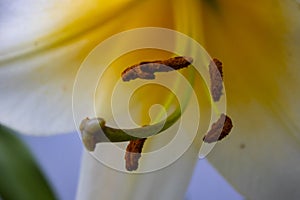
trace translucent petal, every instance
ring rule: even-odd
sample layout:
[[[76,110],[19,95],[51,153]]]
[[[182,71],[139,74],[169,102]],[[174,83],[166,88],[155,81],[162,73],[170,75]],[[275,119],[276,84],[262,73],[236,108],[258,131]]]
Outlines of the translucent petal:
[[[295,1],[287,1],[281,2],[264,0],[260,1],[243,2],[237,1],[218,1],[216,8],[206,4],[203,13],[205,19],[205,46],[210,53],[223,61],[224,65],[225,83],[228,100],[228,114],[233,118],[234,126],[231,135],[227,140],[218,144],[208,158],[222,174],[241,194],[250,199],[298,199],[300,195],[298,188],[300,181],[299,175],[300,151],[299,102],[300,97],[299,84],[299,68],[300,62],[299,21],[300,17],[299,6]]]
[[[15,12],[20,9],[27,14],[23,16],[30,28],[28,32],[22,25],[23,21],[22,17],[17,15],[15,19],[12,15],[8,15],[12,12],[4,12],[5,18],[1,19],[1,23],[5,28],[3,40],[5,44],[1,50],[0,70],[1,94],[2,98],[0,100],[1,109],[0,118],[0,122],[23,133],[39,135],[56,134],[71,131],[75,129],[72,119],[71,104],[71,100],[72,88],[76,73],[82,61],[92,48],[105,39],[113,34],[132,28],[147,26],[159,26],[168,28],[172,27],[173,21],[171,17],[159,18],[165,11],[164,6],[159,7],[155,9],[157,15],[151,16],[153,10],[149,9],[143,11],[143,15],[140,14],[142,9],[146,7],[153,7],[156,3],[155,1],[132,3],[128,5],[113,4],[109,6],[112,10],[109,12],[100,5],[94,8],[94,0],[87,3],[82,1],[74,4],[74,8],[71,6],[67,13],[65,11],[69,4],[65,2],[66,5],[62,5],[62,9],[55,9],[54,3],[45,4],[41,3],[34,12],[28,8],[29,4],[24,5],[10,5]],[[36,20],[40,17],[51,22],[46,23],[47,28],[45,33],[43,25],[37,30],[33,27],[45,24],[43,20]],[[55,28],[51,21],[52,13],[55,13],[54,21],[63,23],[55,23]],[[14,38],[21,38],[22,41],[14,42]],[[168,7],[168,1],[164,4]],[[25,29],[24,38],[22,33]],[[85,9],[81,10],[83,4]],[[83,13],[78,12],[79,8]],[[91,8],[91,12],[87,13]],[[22,6],[26,7],[21,9]]]
[[[143,199],[147,200],[158,199],[171,200],[178,199],[183,199],[193,171],[197,158],[200,142],[196,140],[186,153],[172,164],[160,170],[147,173],[135,174],[124,173],[110,168],[97,161],[89,154],[85,152],[83,157],[80,180],[76,199],[80,200],[85,199],[93,199],[96,197],[100,199],[109,199],[114,200],[123,199],[138,200]],[[147,159],[143,160],[143,155],[140,162],[147,162]],[[112,156],[112,160],[117,159]]]
[[[21,1],[11,1],[5,0],[0,3],[1,15],[0,23],[1,29],[1,43],[0,52],[1,58],[7,59],[9,57],[30,51],[36,51],[46,46],[51,45],[56,42],[74,37],[79,34],[81,34],[98,25],[104,23],[112,17],[117,15],[120,11],[125,10],[128,6],[132,6],[132,1],[128,0],[122,1],[118,0],[106,2],[107,1],[98,2],[91,0],[84,1],[80,0],[71,1],[65,0],[61,1],[57,0],[49,1],[42,1],[38,2],[31,0],[25,2]]]

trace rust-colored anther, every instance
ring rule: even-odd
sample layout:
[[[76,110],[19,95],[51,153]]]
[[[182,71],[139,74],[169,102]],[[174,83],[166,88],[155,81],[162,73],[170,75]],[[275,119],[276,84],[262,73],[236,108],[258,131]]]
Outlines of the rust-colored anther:
[[[180,57],[175,57],[165,60],[148,61],[137,64],[127,68],[123,71],[121,75],[123,81],[128,81],[133,80],[138,78],[143,79],[155,79],[155,72],[166,72],[170,71],[177,70],[187,67],[194,61],[191,57],[178,56]],[[131,140],[126,149],[125,159],[126,163],[126,169],[129,171],[137,170],[138,166],[138,162],[141,156],[142,149],[145,142],[147,138],[142,138],[144,139]]]
[[[126,163],[126,169],[129,171],[137,170],[138,166],[138,162],[141,156],[142,149],[145,141],[146,141],[146,138],[141,138],[143,139],[131,140],[126,149],[125,159]]]
[[[138,78],[143,79],[155,79],[155,72],[166,72],[170,71],[177,70],[187,67],[193,62],[193,59],[190,57],[178,56],[180,57],[175,57],[165,60],[150,61],[142,62],[140,63],[127,68],[121,74],[123,81],[128,81],[133,80]]]
[[[229,134],[233,126],[232,124],[232,120],[227,115],[223,114],[221,114],[220,118],[216,121],[218,122],[213,123],[210,131],[204,136],[203,141],[207,143],[210,143],[222,140],[225,137]]]
[[[222,94],[223,86],[223,75],[222,66],[222,62],[215,58],[214,58],[209,65],[209,70],[211,82],[211,91],[213,99],[215,102],[220,100],[220,98],[223,93]],[[217,67],[213,66],[216,65]]]

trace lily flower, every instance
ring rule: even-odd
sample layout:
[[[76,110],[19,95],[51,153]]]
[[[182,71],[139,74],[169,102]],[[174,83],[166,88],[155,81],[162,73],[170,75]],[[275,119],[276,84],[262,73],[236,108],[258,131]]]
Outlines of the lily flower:
[[[218,0],[160,1],[156,0],[140,1],[115,1],[99,3],[93,0],[78,1],[44,1],[39,3],[27,1],[26,4],[18,2],[8,2],[0,6],[0,41],[0,83],[1,91],[0,108],[0,122],[24,134],[45,135],[67,133],[79,128],[74,125],[72,110],[72,94],[76,76],[81,64],[94,47],[112,35],[135,28],[150,27],[161,27],[181,32],[202,44],[210,55],[221,59],[224,64],[225,71],[224,83],[226,87],[227,103],[227,110],[234,122],[234,130],[229,138],[217,144],[207,158],[232,185],[244,196],[251,199],[297,199],[300,195],[298,188],[300,181],[299,158],[299,116],[299,62],[300,42],[299,38],[300,24],[299,2],[290,0],[284,2],[268,0],[247,2]],[[100,163],[89,153],[84,153],[77,199],[183,199],[188,184],[198,157],[198,153],[202,140],[198,135],[189,149],[174,163],[157,171],[140,174],[121,173]],[[159,89],[157,93],[146,100],[140,96],[135,97],[142,100],[144,113],[135,113],[135,117],[141,116],[139,124],[149,121],[147,117],[149,105],[154,102],[165,104],[170,95],[164,95]],[[102,98],[112,89],[108,77],[102,89],[99,106],[102,108],[111,103]],[[127,64],[137,59],[128,54]],[[111,74],[119,75],[119,69],[113,68]],[[147,145],[161,145],[151,140]],[[152,57],[159,54],[155,51],[149,53]],[[147,58],[144,53],[139,53],[141,57]],[[103,111],[98,111],[104,115],[111,116]],[[174,132],[171,127],[166,132]],[[165,57],[170,54],[162,53]]]

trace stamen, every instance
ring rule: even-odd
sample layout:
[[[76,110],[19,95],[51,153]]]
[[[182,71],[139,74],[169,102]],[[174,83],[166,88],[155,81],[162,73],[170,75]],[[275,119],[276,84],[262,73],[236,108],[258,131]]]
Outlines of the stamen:
[[[220,98],[223,93],[222,94],[223,84],[222,86],[223,79],[222,62],[215,58],[214,58],[209,65],[209,70],[211,82],[211,91],[213,98],[213,99],[215,102],[220,100]],[[215,64],[217,67],[217,68],[214,66]]]
[[[138,166],[138,162],[141,156],[142,149],[145,141],[146,141],[146,138],[142,138],[144,139],[139,139],[130,141],[130,142],[127,147],[126,150],[125,158],[126,162],[126,169],[129,171],[137,170]]]
[[[121,74],[123,81],[128,81],[133,80],[137,78],[146,79],[155,79],[154,72],[166,72],[174,70],[178,70],[182,68],[188,67],[194,60],[190,57],[175,57],[166,60],[148,61],[137,64],[127,68]],[[146,138],[142,138],[144,139],[133,140],[129,143],[126,149],[125,159],[126,161],[126,169],[129,171],[137,170],[138,166],[138,160],[140,159],[143,146]]]
[[[229,134],[233,126],[232,124],[232,120],[227,115],[223,114],[221,114],[220,118],[216,121],[218,122],[213,123],[210,131],[203,137],[203,141],[207,143],[211,143],[222,140],[225,137]]]
[[[157,72],[166,72],[170,71],[177,70],[187,67],[193,62],[193,59],[190,57],[178,56],[180,57],[176,57],[165,60],[149,61],[139,63],[125,69],[121,74],[123,81],[128,81],[133,80],[138,78],[143,79],[155,79],[155,77],[154,73]]]
[[[147,125],[142,127],[130,129],[118,129],[110,127],[105,125],[105,120],[101,118],[95,118],[91,119],[87,118],[81,122],[80,129],[84,145],[90,151],[94,151],[97,143],[106,142],[119,142],[130,141],[126,149],[125,159],[126,161],[126,170],[131,171],[138,169],[138,162],[141,156],[142,149],[147,137],[157,134],[167,129],[175,123],[179,119],[181,115],[181,109],[176,109],[167,119],[155,124],[151,125]],[[193,59],[189,57],[175,57],[165,60],[161,60],[146,62],[142,62],[133,66],[129,67],[122,72],[122,77],[123,81],[128,81],[133,80],[137,78],[146,79],[154,79],[155,77],[154,72],[166,72],[170,71],[177,70],[187,67],[193,62]]]

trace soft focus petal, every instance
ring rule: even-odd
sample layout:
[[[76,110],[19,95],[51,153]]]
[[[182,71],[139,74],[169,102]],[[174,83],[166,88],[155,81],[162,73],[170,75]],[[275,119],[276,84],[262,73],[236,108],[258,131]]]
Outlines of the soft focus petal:
[[[299,4],[294,1],[275,2],[277,1],[248,1],[250,2],[232,1],[218,1],[214,6],[206,3],[203,16],[205,31],[205,47],[213,55],[221,59],[224,64],[226,90],[228,98],[228,113],[232,117],[234,124],[232,135],[226,140],[218,144],[208,158],[222,174],[241,194],[250,199],[299,199],[300,170],[298,166],[300,165],[300,140],[299,117],[300,109],[299,105],[300,95],[299,87],[300,43],[299,37],[300,31],[299,21],[300,17]]]
[[[30,2],[23,5],[9,3],[1,8],[11,10],[2,13],[5,17],[1,18],[1,24],[5,29],[1,28],[4,47],[1,45],[0,75],[1,79],[0,122],[23,133],[39,135],[56,134],[75,130],[72,119],[71,104],[72,87],[76,73],[82,61],[93,47],[112,34],[133,28],[147,26],[158,26],[171,28],[173,23],[171,15],[167,17],[161,18],[169,6],[169,2],[160,3],[161,7],[155,7],[157,1],[149,1],[126,4],[111,4],[104,10],[105,5],[99,5],[92,1],[87,1],[67,2],[57,5],[53,3],[36,5],[31,9]],[[16,15],[16,19],[10,15],[14,11],[18,13],[20,9],[22,14]],[[51,23],[52,15],[57,16],[53,19],[56,23]],[[25,18],[28,25],[24,28]]]
[[[197,159],[198,151],[200,145],[199,141],[194,143],[182,157],[172,164],[160,170],[152,172],[139,174],[129,174],[115,170],[103,165],[88,153],[85,152],[82,162],[80,181],[77,194],[77,200],[94,199],[102,199],[117,200],[122,199],[127,200],[141,200],[139,199],[148,200],[158,199],[171,200],[183,200],[188,185]],[[147,160],[141,160],[141,162],[145,162]]]
[[[0,53],[1,57],[5,58],[20,54],[38,50],[45,46],[53,45],[53,43],[71,38],[88,31],[93,28],[97,27],[97,25],[102,24],[109,20],[125,9],[133,4],[131,0],[125,0],[105,1],[99,2],[92,0],[85,0],[87,1],[78,0],[74,1],[64,0],[41,1],[37,2],[33,0],[25,1],[13,1],[5,0],[0,3],[1,15],[1,19],[0,23],[1,27],[1,42]]]
[[[1,3],[0,22],[1,29],[0,66],[0,85],[1,91],[0,110],[0,122],[25,133],[41,135],[70,131],[74,129],[71,110],[71,96],[74,79],[81,62],[95,45],[111,35],[131,28],[147,26],[157,26],[171,28],[181,31],[193,37],[202,43],[211,55],[220,59],[224,64],[226,90],[228,98],[228,112],[234,123],[234,128],[231,136],[215,148],[208,158],[229,181],[246,197],[252,199],[297,199],[300,195],[298,188],[300,181],[299,175],[300,154],[299,107],[299,89],[300,43],[299,2],[290,0],[282,2],[269,0],[245,2],[235,0],[199,1],[195,6],[191,1],[150,1],[114,3],[107,5],[94,4],[95,1],[55,2],[34,6],[30,3],[23,5],[15,3]],[[196,154],[187,152],[178,162],[156,173],[141,175],[129,175],[116,172],[97,163],[88,155],[84,158],[78,199],[86,199],[98,197],[117,199],[121,197],[132,199],[151,198],[148,187],[155,189],[154,197],[166,199],[182,198],[196,159]],[[117,185],[121,186],[114,192],[110,189]],[[158,187],[163,184],[168,188]],[[145,183],[147,177],[151,180]]]
[[[196,162],[198,158],[198,153],[201,142],[201,135],[198,136],[188,150],[180,158],[170,165],[156,171],[138,174],[133,173],[131,174],[107,167],[107,163],[102,164],[90,155],[85,153],[82,163],[82,167],[77,196],[77,200],[92,199],[126,199],[131,200],[148,199],[181,200],[183,199]],[[201,19],[196,17],[194,22],[184,16],[190,11],[196,15],[198,8],[195,0],[184,3],[181,1],[174,1],[164,4],[162,0],[157,5],[156,9],[160,8],[168,12],[159,18],[170,17],[170,13],[175,12],[175,29],[183,30],[192,37],[197,33],[193,25]],[[136,100],[134,107],[141,106],[144,111],[141,117],[140,113],[135,113],[133,108],[133,116],[138,115],[141,119],[136,120],[138,123],[149,122],[148,116],[149,104],[156,103],[164,103],[165,93],[159,94],[162,90],[157,90],[154,86],[155,92],[148,93],[151,95],[138,96],[132,100]],[[156,150],[166,144],[166,139],[168,143],[171,139],[167,137],[160,141],[156,136],[147,140],[143,152]],[[142,154],[140,162],[140,167],[147,166],[152,166],[159,165],[162,159],[167,160],[167,157],[174,157],[175,148],[173,153],[171,150],[168,155],[157,160],[152,159]],[[99,105],[100,116],[108,115],[105,119],[109,118],[109,113],[104,109],[110,106],[110,101],[105,101]],[[110,95],[104,95],[110,93],[113,88],[109,89],[113,83],[101,89],[100,98],[109,99]],[[115,157],[112,153],[108,155],[112,163],[124,163],[124,157]],[[95,153],[96,156],[105,153],[105,144],[99,144],[97,148],[102,150]],[[169,129],[160,135],[167,136],[175,132]],[[189,121],[191,116],[185,112],[183,118]],[[184,133],[187,137],[191,132],[187,126]],[[115,82],[118,77],[112,77],[109,81]],[[197,110],[191,106],[191,112]],[[166,56],[169,55],[165,53],[158,56]],[[123,60],[118,61],[122,63],[127,63]],[[123,99],[119,99],[121,106]],[[150,57],[153,52],[148,52]],[[126,56],[136,56],[136,54]],[[123,113],[120,113],[121,118]]]

